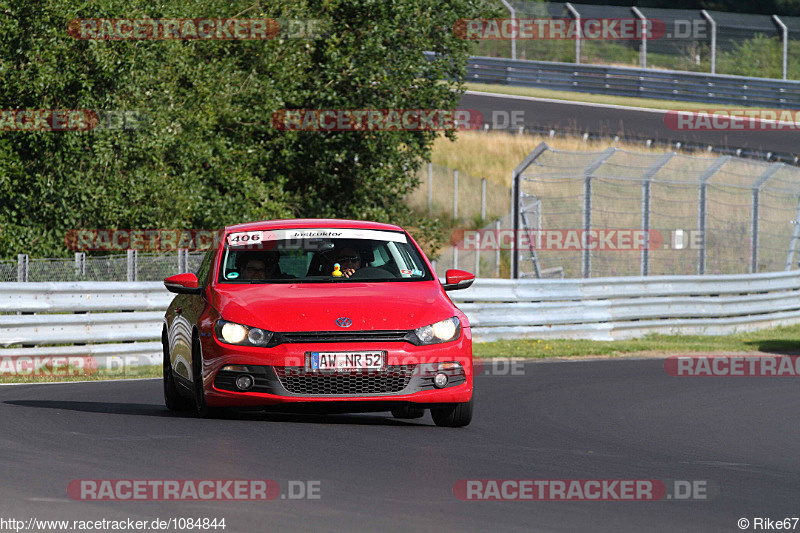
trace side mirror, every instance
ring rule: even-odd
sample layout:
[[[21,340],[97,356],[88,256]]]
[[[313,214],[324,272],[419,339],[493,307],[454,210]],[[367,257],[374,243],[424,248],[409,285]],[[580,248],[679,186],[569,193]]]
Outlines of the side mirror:
[[[470,287],[475,280],[474,274],[466,271],[454,269],[446,270],[446,282],[443,286],[446,291],[466,289]]]
[[[171,292],[179,294],[202,294],[203,288],[198,288],[198,279],[194,273],[184,273],[171,276],[165,279],[164,282],[165,287]]]

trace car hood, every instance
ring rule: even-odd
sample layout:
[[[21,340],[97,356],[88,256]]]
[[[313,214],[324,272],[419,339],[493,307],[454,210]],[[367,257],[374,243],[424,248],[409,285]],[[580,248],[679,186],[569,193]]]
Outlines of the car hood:
[[[276,284],[233,284],[217,285],[211,292],[212,304],[224,319],[273,331],[283,332],[306,331],[333,331],[341,329],[334,323],[338,317],[347,317],[353,321],[347,331],[368,330],[405,330],[414,329],[459,314],[442,289],[438,281],[421,282],[344,283],[326,284],[310,283]]]

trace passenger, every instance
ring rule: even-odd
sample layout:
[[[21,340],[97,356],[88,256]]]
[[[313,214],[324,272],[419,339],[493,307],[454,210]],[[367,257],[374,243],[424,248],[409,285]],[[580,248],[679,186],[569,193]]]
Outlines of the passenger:
[[[279,264],[280,253],[278,250],[257,253],[245,254],[240,272],[244,280],[260,280],[283,279],[289,279],[294,277],[281,272]]]

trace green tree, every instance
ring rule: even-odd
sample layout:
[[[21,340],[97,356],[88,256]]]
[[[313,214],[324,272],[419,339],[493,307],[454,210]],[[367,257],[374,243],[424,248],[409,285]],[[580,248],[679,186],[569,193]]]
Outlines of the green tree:
[[[0,109],[92,109],[145,114],[142,130],[97,129],[89,132],[0,132],[0,256],[7,257],[23,252],[50,256],[69,255],[62,238],[72,228],[213,228],[249,220],[284,217],[346,217],[392,221],[417,227],[430,240],[436,223],[414,218],[402,198],[414,186],[415,171],[428,157],[435,132],[281,132],[271,125],[272,112],[286,108],[329,109],[454,108],[460,95],[442,80],[459,81],[464,74],[469,44],[452,34],[455,20],[486,15],[483,0],[448,0],[434,3],[422,0],[272,0],[268,3],[213,0],[156,4],[143,1],[99,0],[77,6],[68,0],[0,0]],[[127,41],[78,40],[67,34],[67,23],[76,18],[259,18],[325,20],[328,34],[312,39],[280,38],[265,41],[167,40]],[[435,61],[426,60],[423,50],[439,53]]]

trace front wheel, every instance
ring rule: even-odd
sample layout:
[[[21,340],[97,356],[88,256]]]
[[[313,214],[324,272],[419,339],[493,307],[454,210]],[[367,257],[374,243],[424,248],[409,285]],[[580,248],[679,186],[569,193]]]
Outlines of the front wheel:
[[[466,426],[471,422],[473,410],[473,397],[468,402],[451,404],[441,407],[431,408],[431,414],[434,421],[437,426],[446,427],[461,427]]]
[[[194,403],[180,394],[176,386],[172,370],[168,344],[166,333],[162,334],[163,360],[163,384],[165,404],[170,411],[178,413],[184,413],[194,410]]]
[[[192,365],[194,392],[195,397],[194,408],[197,415],[203,418],[214,418],[223,414],[224,410],[222,409],[208,406],[205,399],[203,376],[203,365],[201,349],[199,337],[194,336],[192,346]]]

